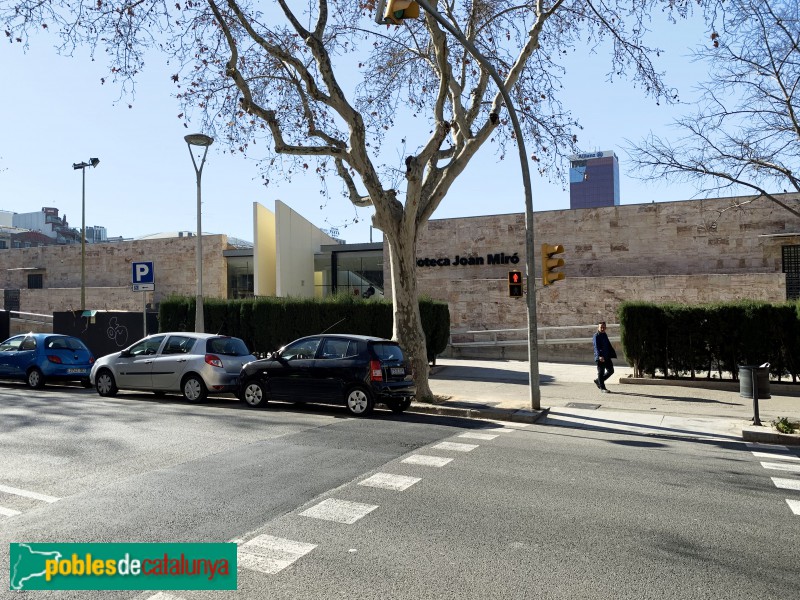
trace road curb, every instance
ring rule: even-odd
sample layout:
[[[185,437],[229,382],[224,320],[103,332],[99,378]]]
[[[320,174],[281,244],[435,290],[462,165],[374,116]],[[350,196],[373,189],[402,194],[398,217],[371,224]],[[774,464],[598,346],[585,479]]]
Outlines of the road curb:
[[[431,404],[419,403],[414,402],[407,412],[466,418],[472,419],[505,421],[527,423],[535,423],[549,412],[549,408],[539,410],[515,409],[501,409],[479,408],[473,409]]]
[[[784,434],[766,427],[751,426],[743,428],[742,433],[742,439],[745,441],[773,444],[800,446],[800,434]]]

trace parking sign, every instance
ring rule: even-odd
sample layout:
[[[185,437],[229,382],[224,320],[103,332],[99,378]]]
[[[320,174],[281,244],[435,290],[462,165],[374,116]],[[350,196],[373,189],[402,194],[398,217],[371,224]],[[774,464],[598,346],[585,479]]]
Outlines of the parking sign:
[[[132,262],[132,283],[133,291],[150,291],[154,290],[154,273],[153,262]]]

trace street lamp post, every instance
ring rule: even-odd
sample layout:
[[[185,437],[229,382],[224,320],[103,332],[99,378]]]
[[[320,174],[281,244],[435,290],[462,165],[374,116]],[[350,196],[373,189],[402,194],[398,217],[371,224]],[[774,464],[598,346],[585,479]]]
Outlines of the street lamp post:
[[[85,225],[85,172],[87,167],[96,167],[100,162],[98,158],[90,158],[88,162],[73,163],[73,170],[82,170],[82,201],[81,224],[81,284],[80,301],[81,311],[85,311],[85,240],[86,236]]]
[[[195,332],[204,333],[204,309],[203,304],[202,245],[201,206],[201,180],[202,172],[209,146],[214,142],[213,138],[204,134],[191,134],[185,136],[196,175],[197,218],[196,263],[196,279],[197,283],[196,294]],[[204,151],[199,168],[192,150],[192,146],[204,147]]]

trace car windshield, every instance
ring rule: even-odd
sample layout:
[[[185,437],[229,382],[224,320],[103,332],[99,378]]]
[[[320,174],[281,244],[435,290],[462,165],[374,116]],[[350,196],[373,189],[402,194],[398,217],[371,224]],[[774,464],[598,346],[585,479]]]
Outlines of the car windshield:
[[[0,346],[0,351],[9,351],[18,350],[21,343],[24,338],[22,337],[14,337],[16,338],[11,338],[3,342]]]
[[[221,337],[217,338],[210,338],[207,342],[207,353],[234,356],[245,356],[250,354],[246,345],[241,339],[232,337]]]
[[[403,361],[404,358],[402,350],[398,344],[394,343],[386,343],[382,342],[380,343],[374,343],[372,346],[376,354],[381,361]]]

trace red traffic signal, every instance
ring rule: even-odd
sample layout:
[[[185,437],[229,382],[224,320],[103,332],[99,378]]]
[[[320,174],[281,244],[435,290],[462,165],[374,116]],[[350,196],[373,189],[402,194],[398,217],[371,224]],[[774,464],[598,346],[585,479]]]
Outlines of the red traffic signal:
[[[523,282],[522,273],[519,271],[509,271],[508,275],[509,297],[522,297],[524,293],[523,290]]]

